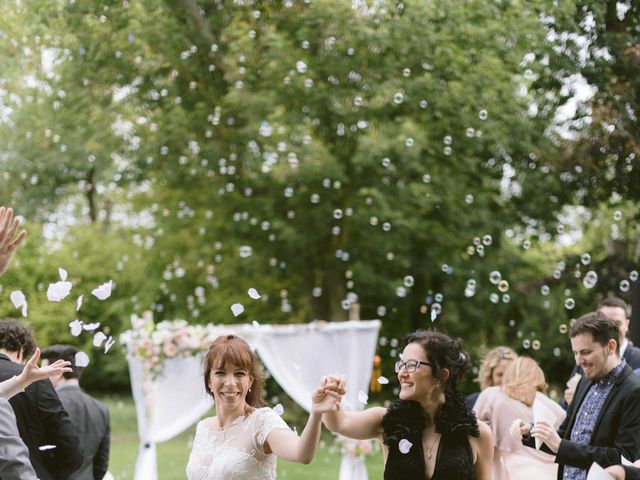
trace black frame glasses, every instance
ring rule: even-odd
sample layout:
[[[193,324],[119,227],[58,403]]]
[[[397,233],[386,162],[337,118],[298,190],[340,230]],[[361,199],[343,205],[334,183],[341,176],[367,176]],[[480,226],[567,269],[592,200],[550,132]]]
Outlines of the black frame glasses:
[[[400,372],[404,366],[406,373],[414,373],[417,369],[419,365],[425,365],[433,367],[433,363],[415,360],[411,360],[403,361],[400,360],[395,363],[394,368],[396,374]]]

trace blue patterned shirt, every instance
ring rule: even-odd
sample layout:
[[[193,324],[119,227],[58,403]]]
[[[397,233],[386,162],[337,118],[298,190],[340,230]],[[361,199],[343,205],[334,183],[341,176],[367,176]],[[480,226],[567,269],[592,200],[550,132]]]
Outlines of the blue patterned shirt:
[[[579,408],[570,438],[571,442],[583,445],[589,445],[597,419],[607,397],[626,364],[623,358],[622,362],[605,375],[594,382],[593,382],[585,396],[584,400]],[[579,468],[573,466],[565,465],[563,473],[563,480],[586,480],[587,476],[587,470]]]

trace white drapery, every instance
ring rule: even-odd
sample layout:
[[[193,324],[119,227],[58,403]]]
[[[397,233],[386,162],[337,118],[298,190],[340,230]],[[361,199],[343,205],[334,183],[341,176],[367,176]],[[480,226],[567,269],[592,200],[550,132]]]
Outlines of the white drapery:
[[[293,400],[309,412],[311,393],[318,387],[321,376],[336,373],[346,374],[349,379],[347,396],[343,401],[344,408],[361,410],[365,405],[359,400],[359,392],[368,392],[380,321],[319,322],[301,325],[267,325],[259,326],[237,325],[211,327],[218,335],[234,333],[248,341],[257,352],[266,367],[278,383]],[[158,480],[155,443],[165,441],[187,429],[211,408],[212,403],[204,388],[202,363],[204,352],[196,356],[172,358],[164,361],[161,375],[155,378],[150,377],[143,367],[141,360],[133,355],[128,356],[133,395],[136,406],[140,444],[134,480]],[[367,480],[366,465],[361,459],[344,456],[341,463],[340,480]]]

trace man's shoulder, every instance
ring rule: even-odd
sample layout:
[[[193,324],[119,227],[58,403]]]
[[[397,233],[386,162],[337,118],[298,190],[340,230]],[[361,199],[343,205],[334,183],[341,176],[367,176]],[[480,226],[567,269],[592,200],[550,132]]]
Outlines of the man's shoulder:
[[[630,344],[625,351],[623,356],[632,369],[640,369],[640,348]]]

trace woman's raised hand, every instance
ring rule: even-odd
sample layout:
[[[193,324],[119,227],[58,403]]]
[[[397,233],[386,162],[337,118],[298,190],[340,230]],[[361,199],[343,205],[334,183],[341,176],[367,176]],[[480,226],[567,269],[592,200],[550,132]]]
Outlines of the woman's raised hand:
[[[340,406],[340,402],[345,392],[344,385],[346,381],[346,377],[339,375],[322,376],[321,382],[321,386],[316,390],[312,396],[312,411],[316,413],[323,413],[331,411],[339,410]]]
[[[72,371],[70,362],[62,360],[59,360],[49,365],[41,367],[38,367],[37,363],[40,357],[40,349],[36,347],[36,350],[32,357],[27,361],[22,372],[18,377],[18,381],[23,389],[27,386],[36,381],[45,379],[63,373]]]

